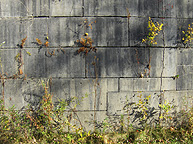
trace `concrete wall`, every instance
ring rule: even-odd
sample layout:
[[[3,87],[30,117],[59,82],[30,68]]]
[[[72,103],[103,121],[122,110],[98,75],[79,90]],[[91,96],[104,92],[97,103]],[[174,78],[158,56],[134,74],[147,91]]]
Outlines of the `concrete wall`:
[[[96,113],[96,119],[99,123],[106,117],[114,117],[119,119],[121,114],[125,114],[123,107],[129,102],[137,102],[139,95],[146,96],[151,94],[150,105],[158,116],[159,110],[158,104],[162,103],[166,100],[177,107],[177,111],[183,108],[183,98],[190,102],[193,88],[192,74],[193,65],[192,56],[193,52],[192,48],[184,48],[182,41],[182,30],[187,30],[188,24],[192,24],[193,12],[193,1],[185,0],[89,0],[0,0],[0,42],[6,41],[1,48],[0,54],[2,66],[2,73],[6,73],[6,78],[2,87],[1,92],[4,96],[6,108],[14,105],[19,109],[28,104],[37,105],[43,94],[40,80],[53,78],[50,90],[56,102],[58,98],[65,99],[69,99],[75,96],[80,99],[88,95],[77,107],[79,117],[88,129],[93,129],[90,124],[84,122],[93,120]],[[159,44],[148,47],[140,42],[148,34],[147,23],[150,16],[154,22],[164,23],[163,30],[156,39]],[[75,43],[86,31],[94,41],[93,45],[97,48],[97,52],[90,52],[86,55],[76,53],[79,48]],[[18,72],[18,62],[14,59],[20,50],[22,51],[23,64],[21,68],[24,73],[17,78],[10,77]],[[36,37],[44,43],[47,36],[49,37],[49,51],[56,51],[56,56],[51,56],[47,54],[47,48],[43,47],[42,50],[36,43]],[[17,46],[27,35],[27,39],[25,45],[22,49]],[[141,73],[147,72],[148,77],[140,78]],[[129,10],[131,17],[127,18],[127,9]],[[172,78],[176,75],[180,76],[176,79]],[[31,56],[27,55],[26,51],[30,52]],[[87,26],[92,23],[92,28]]]

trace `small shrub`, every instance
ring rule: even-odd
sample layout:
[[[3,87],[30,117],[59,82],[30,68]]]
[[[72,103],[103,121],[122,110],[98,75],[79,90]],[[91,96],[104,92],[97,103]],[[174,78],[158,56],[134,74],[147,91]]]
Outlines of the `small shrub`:
[[[188,30],[186,31],[182,31],[183,35],[184,35],[182,39],[183,43],[185,46],[185,47],[189,46],[190,43],[192,43],[193,37],[193,29],[190,23],[188,26]],[[193,26],[193,23],[192,24]]]
[[[142,43],[145,43],[151,46],[153,44],[157,44],[157,41],[155,39],[158,34],[159,34],[162,29],[163,24],[159,24],[158,21],[156,24],[152,21],[150,17],[149,16],[148,27],[147,27],[149,30],[148,36],[144,39],[142,39]]]

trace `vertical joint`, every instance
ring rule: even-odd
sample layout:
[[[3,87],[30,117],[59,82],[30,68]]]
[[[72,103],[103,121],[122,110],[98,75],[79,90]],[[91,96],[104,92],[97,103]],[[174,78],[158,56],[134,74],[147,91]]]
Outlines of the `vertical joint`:
[[[82,0],[82,17],[84,17],[84,0]]]

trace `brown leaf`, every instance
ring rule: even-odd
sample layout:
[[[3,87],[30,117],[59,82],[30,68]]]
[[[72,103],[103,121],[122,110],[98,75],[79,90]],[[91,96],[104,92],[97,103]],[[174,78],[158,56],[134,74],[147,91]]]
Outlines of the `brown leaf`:
[[[21,67],[18,72],[19,75],[22,75],[23,74],[23,70],[22,72]]]
[[[21,43],[22,41],[21,45],[21,48],[23,48],[26,40],[27,40],[27,35],[24,39],[22,39]]]
[[[43,44],[47,47],[49,46],[49,42],[47,41]]]
[[[40,41],[37,37],[36,39],[37,43],[40,45],[42,45],[41,39]]]
[[[78,51],[78,53],[83,52],[85,49],[85,47],[81,47]]]
[[[27,74],[25,74],[24,80],[28,79],[27,78]]]

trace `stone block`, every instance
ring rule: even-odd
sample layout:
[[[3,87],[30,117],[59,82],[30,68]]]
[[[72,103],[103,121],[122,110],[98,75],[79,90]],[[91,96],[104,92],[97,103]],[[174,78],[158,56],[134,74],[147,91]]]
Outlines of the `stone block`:
[[[142,17],[138,18],[134,17],[131,17],[129,21],[129,45],[132,46],[143,45],[142,43],[142,39],[146,38],[146,37],[148,33],[148,27],[147,29],[148,23],[148,18],[144,18]]]
[[[1,19],[0,28],[1,26],[0,33],[0,39],[1,39],[0,43],[3,43],[1,42],[5,41],[5,44],[1,47],[8,48],[16,48],[18,44],[21,44],[21,40],[26,37],[27,31],[25,28],[26,24],[24,23],[20,23],[22,22],[18,19],[14,18],[13,19],[9,18],[11,19]]]
[[[17,88],[20,88],[21,92],[21,96],[19,97],[22,97],[25,105],[30,104],[32,107],[37,108],[38,105],[39,107],[40,101],[41,101],[43,96],[44,96],[45,92],[44,88],[46,87],[42,86],[45,84],[47,87],[48,93],[50,93],[50,88],[48,84],[49,80],[47,79],[42,79],[44,78],[38,79],[33,79],[27,78],[26,80],[22,80],[22,85],[19,85],[21,86]]]
[[[133,91],[134,89],[134,78],[120,78],[120,91]]]
[[[190,110],[192,108],[193,102],[193,98],[192,93],[193,91],[192,90],[188,90],[186,95],[184,94],[180,96],[183,96],[183,100],[182,103],[183,101],[182,106],[182,110]]]
[[[2,17],[24,17],[29,18],[26,16],[49,16],[50,14],[50,8],[51,4],[50,0],[17,0],[5,0],[7,1],[2,0],[0,4],[1,10],[0,12]]]
[[[102,124],[105,118],[107,118],[106,111],[94,111],[96,112],[92,111],[94,112],[76,112],[78,113],[74,114],[74,118],[75,117],[77,126],[80,126],[80,122],[83,127],[85,131],[94,131],[94,125],[97,130],[102,130]],[[95,121],[95,125],[94,123]]]
[[[43,50],[40,51],[40,53],[38,53],[38,48],[34,48],[36,49],[26,49],[30,54],[31,52],[31,56],[30,56],[26,53],[25,52],[23,56],[24,58],[24,75],[25,73],[28,77],[33,78],[44,78],[48,77],[47,69],[46,64],[46,58],[45,54]]]
[[[107,81],[107,91],[109,92],[114,91],[118,92],[119,88],[119,82],[118,78],[108,78]]]
[[[140,10],[139,11],[141,4],[144,10],[142,11],[142,15],[149,17],[158,17],[160,4],[160,1],[155,1],[147,0],[143,0],[138,2],[139,4],[137,9],[138,9],[139,12]],[[133,0],[129,0],[131,1]]]
[[[82,1],[78,0],[67,0],[63,1],[57,0],[54,0],[50,1],[50,15],[53,16],[82,16],[82,8],[83,6]]]
[[[16,22],[18,29],[18,33],[17,34],[19,35],[16,41],[14,46],[15,46],[19,43],[20,44],[22,39],[28,36],[26,41],[25,43],[25,47],[40,47],[37,43],[36,38],[38,38],[42,43],[43,45],[46,41],[46,37],[48,36],[49,40],[49,45],[50,47],[71,46],[78,46],[74,44],[76,43],[76,42],[83,34],[84,27],[83,26],[84,22],[84,18],[72,18],[74,17],[68,18],[55,17],[49,18],[42,17],[38,18],[34,18],[25,20],[21,20],[21,24],[17,24]],[[3,34],[6,32],[3,32],[2,35],[2,39],[5,39],[5,41],[8,39],[8,45],[11,41],[7,38],[7,39],[4,38],[7,34],[4,36]],[[10,38],[13,42],[14,39],[13,35],[11,35]],[[7,22],[6,20],[4,26]],[[8,34],[11,33],[11,31],[8,33]],[[19,30],[19,26],[21,27]]]
[[[42,48],[38,54],[39,49],[27,49],[32,55],[30,56],[26,54],[24,54],[24,65],[25,71],[24,69],[25,75],[26,73],[28,77],[34,77],[38,78],[43,77],[43,78],[56,77],[60,78],[69,77],[85,77],[85,61],[83,57],[73,54],[75,53],[77,49],[67,49],[67,48],[62,51],[59,49],[47,49],[51,52],[55,51],[55,55],[52,56],[48,54],[46,49]],[[63,52],[64,50],[65,52],[65,53]]]
[[[52,77],[52,81],[50,87],[52,88],[50,89],[52,96],[53,94],[53,100],[55,103],[62,100],[66,100],[67,103],[69,100],[69,103],[71,99],[72,101],[71,95],[71,91],[72,91],[74,90],[71,90],[70,85],[71,84],[70,79],[53,79]]]
[[[13,76],[13,75],[18,73],[18,63],[15,59],[15,58],[19,52],[19,50],[17,49],[2,49],[0,52],[0,58],[2,66],[0,69],[1,75],[2,73],[6,74],[6,77],[10,77]]]
[[[92,27],[87,26],[87,28],[85,31],[87,32],[94,42],[93,43],[94,46],[128,46],[128,23],[127,18],[117,17],[97,17],[95,18],[88,18],[88,24],[91,24],[92,22]],[[96,20],[96,24],[95,22]]]
[[[172,106],[173,104],[174,108],[170,111],[175,112],[173,111],[180,112],[182,110],[190,110],[188,109],[192,107],[192,101],[193,103],[192,99],[193,99],[192,95],[192,91],[190,90],[186,91],[165,91],[163,97],[162,103],[164,104],[165,100],[167,104],[168,103]]]
[[[162,121],[160,121],[163,126],[169,126],[174,125],[178,127],[179,126],[180,126],[188,121],[187,113],[190,109],[191,106],[192,108],[192,96],[191,96],[192,91],[165,91],[161,93],[160,98],[160,104],[162,105],[162,109],[160,106],[160,114],[166,119],[159,119]]]
[[[176,80],[175,80],[172,78],[162,78],[162,87],[161,84],[161,78],[121,78],[120,81],[120,91],[152,91],[169,90],[176,90]]]
[[[187,34],[188,27],[190,23],[191,28],[192,26],[192,20],[189,18],[181,18],[177,20],[178,26],[177,25],[178,30],[177,34],[179,35],[177,35],[178,47],[183,48],[188,48],[193,46],[192,42],[189,41],[188,43],[184,44],[184,40],[182,40],[183,38],[186,39],[186,37],[183,33],[182,31],[185,31]]]
[[[27,16],[29,13],[28,9],[26,3],[27,5],[27,1],[16,0],[12,1],[14,0],[2,0],[0,3],[0,13],[1,17],[14,17]]]
[[[50,0],[38,0],[32,1],[34,0],[30,1],[31,0],[25,2],[25,3],[27,11],[29,16],[50,16],[50,12],[51,2]]]
[[[105,83],[96,82],[96,80],[94,79],[87,79],[83,80],[79,79],[81,80],[75,80],[74,83],[75,81],[74,87],[75,85],[75,95],[78,99],[80,101],[80,105],[77,106],[77,109],[80,110],[106,110],[106,98],[107,84],[106,86],[104,85]],[[82,98],[82,102],[81,100]]]
[[[28,0],[26,1],[16,0],[14,1],[10,0],[5,1],[1,1],[1,16],[4,17],[16,17],[35,16],[77,16],[82,16],[82,1],[76,0],[71,0],[65,1],[55,0],[49,1],[51,0],[38,0],[32,1]]]
[[[20,80],[7,80],[5,83],[4,94],[5,96],[4,97],[5,107],[7,108],[11,108],[13,106],[17,109],[21,109],[25,104],[24,98],[22,97],[22,93],[20,87],[21,89],[22,83],[22,81]]]
[[[185,0],[177,0],[176,3],[177,9],[176,7],[177,11],[176,9],[177,13],[177,17],[180,18],[193,18],[193,11],[192,13],[193,8],[192,7],[193,1]]]
[[[177,78],[173,79],[175,78],[162,78],[162,83],[161,90],[174,90],[172,91],[176,90],[176,84]]]
[[[159,108],[160,94],[155,92],[125,92],[115,93],[112,92],[108,93],[108,104],[107,115],[110,117],[114,117],[113,121],[116,121],[118,117],[118,116],[123,115],[124,117],[124,123],[127,128],[128,124],[132,124],[135,128],[138,128],[142,126],[143,124],[143,114],[145,115],[142,111],[142,110],[145,106],[148,110],[146,112],[147,115],[146,116],[147,124],[154,125],[157,123],[158,123],[159,112]],[[149,104],[146,104],[141,107],[140,103],[140,99],[141,100],[143,104],[146,100],[147,96],[150,96],[148,103]],[[138,104],[141,109],[137,108],[138,106],[137,106]],[[116,105],[116,109],[115,107]]]
[[[104,79],[97,79],[99,80],[93,79],[81,79],[75,78],[77,79],[53,79],[52,81],[51,91],[53,95],[53,99],[56,103],[59,100],[68,100],[66,101],[70,102],[70,108],[69,106],[66,108],[71,109],[75,107],[76,110],[81,111],[106,110],[106,103],[107,83],[107,79],[103,80]]]
[[[59,18],[55,17],[57,18],[51,18],[49,22],[49,30],[50,46],[56,47],[61,46],[74,46],[77,40],[79,40],[84,33],[84,20],[86,19],[80,18],[71,17],[65,18]]]
[[[179,50],[177,51],[177,55],[178,59],[177,60],[177,65],[193,65],[192,54],[193,56],[193,50],[191,49],[184,49],[186,48]]]
[[[177,69],[177,51],[176,49],[160,48],[153,48],[155,49],[150,49],[150,58],[151,56],[150,65],[151,66],[150,73],[150,77],[161,77],[162,74],[162,77],[172,77],[178,74],[177,73],[176,71]]]
[[[30,79],[26,80],[16,79],[10,79],[5,81],[5,86],[4,90],[5,98],[5,107],[8,108],[12,107],[14,104],[15,109],[19,109],[17,110],[24,108],[29,104],[31,104],[34,108],[38,106],[39,105],[43,95],[44,95],[44,90],[41,84],[41,80],[35,79],[34,80]]]
[[[164,23],[163,27],[164,33],[164,38],[165,46],[168,47],[176,47],[178,42],[178,36],[177,38],[178,32],[178,22],[176,18],[169,18],[167,19],[163,19],[163,25]]]
[[[191,65],[181,65],[177,67],[177,72],[179,76],[179,78],[177,80],[177,90],[191,90],[193,89],[193,85],[192,80],[193,75],[192,70],[193,72],[193,66]]]
[[[143,39],[147,38],[149,32],[148,25],[149,17],[131,17],[129,21],[129,45],[132,46],[145,46],[147,45],[142,43],[142,39]],[[158,36],[155,37],[155,40],[157,43],[158,44],[154,46],[163,46],[163,34],[161,31],[158,35]],[[159,24],[163,23],[162,20],[162,19],[155,18],[151,18],[152,21],[155,22],[159,22]]]
[[[178,60],[177,51],[179,50],[175,49],[170,49],[166,48],[165,51],[163,48],[163,52],[164,56],[163,55],[164,60],[164,64],[163,75],[161,76],[166,77],[172,77],[176,75],[177,75],[177,58]]]
[[[163,68],[163,49],[159,48],[153,48],[155,49],[150,49],[150,59],[151,57],[150,62],[150,67],[151,65],[150,73],[150,77],[161,77],[161,75]]]
[[[151,95],[150,99],[149,100],[149,106],[153,109],[157,111],[158,110],[159,100],[160,100],[159,97],[160,96],[159,92],[109,92],[108,95],[107,99],[108,103],[107,108],[107,114],[110,115],[126,115],[129,113],[127,112],[132,113],[130,108],[134,108],[135,104],[134,103],[138,104],[140,99],[139,96],[143,99],[150,95]]]
[[[191,4],[192,6],[192,1],[184,0],[173,0],[169,1],[165,0],[161,0],[159,3],[160,7],[159,12],[159,16],[163,17],[184,18],[192,18],[193,14],[192,13]]]
[[[111,0],[101,1],[103,0],[93,1],[87,0],[84,2],[84,6],[85,16],[127,16],[127,7],[131,15],[132,16],[146,16],[157,17],[158,15],[158,9],[159,5],[158,1],[142,0],[138,1],[128,0]]]
[[[44,39],[48,36],[49,38],[49,26],[50,20],[47,18],[36,18],[38,19],[33,19],[30,21],[29,21],[25,24],[25,28],[27,31],[27,36],[28,36],[26,41],[25,43],[25,47],[37,47],[39,48],[40,46],[40,44],[39,46],[36,40],[38,38],[42,43],[43,44],[44,44],[46,40]],[[49,43],[51,43],[51,40],[49,40]]]
[[[161,83],[161,79],[159,78],[135,78],[133,82],[134,87],[134,91],[159,91],[160,89]]]
[[[143,73],[147,68],[149,61],[149,48],[110,48],[106,49],[101,48],[97,50],[97,53],[89,53],[86,58],[86,63],[87,71],[86,75],[89,77],[95,77],[95,76],[97,72],[98,77],[139,77],[141,72]],[[95,66],[93,65],[93,61],[97,65]]]
[[[169,1],[165,0],[160,0],[159,3],[160,6],[159,9],[160,7],[159,12],[159,16],[162,17],[177,17],[177,15],[179,12],[178,13],[178,8],[177,1],[173,0]]]
[[[127,14],[127,8],[129,8],[129,1],[125,0],[117,0],[119,1],[112,0],[114,1],[110,0],[103,1],[101,0],[95,1],[85,0],[84,5],[84,15],[87,16],[126,16]]]

